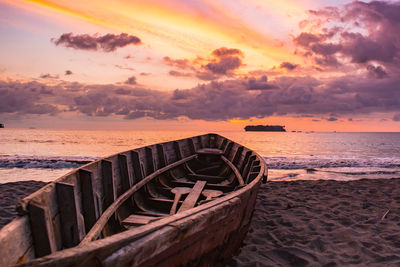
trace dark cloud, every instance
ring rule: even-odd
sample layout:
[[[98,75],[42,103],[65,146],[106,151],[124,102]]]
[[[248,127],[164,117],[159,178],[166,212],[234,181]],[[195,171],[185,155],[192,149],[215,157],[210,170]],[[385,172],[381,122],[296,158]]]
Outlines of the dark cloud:
[[[228,56],[230,57],[223,57],[218,60],[219,61],[208,63],[205,68],[215,74],[224,75],[228,73],[230,71],[234,70],[238,68],[242,65],[241,59],[237,57],[232,57]]]
[[[40,78],[45,79],[59,79],[59,75],[52,75],[48,73],[40,75]]]
[[[293,64],[289,62],[283,62],[280,64],[280,68],[283,68],[289,70],[293,70],[297,68],[298,66],[297,64]]]
[[[74,73],[70,70],[66,70],[65,73],[66,76],[71,75]]]
[[[136,77],[134,76],[132,76],[128,78],[124,83],[130,85],[135,85],[137,84]]]
[[[241,50],[232,48],[221,47],[213,51],[212,54],[213,55],[217,57],[234,56],[243,56],[243,52]]]
[[[274,89],[278,88],[276,86],[269,83],[266,75],[265,75],[263,76],[262,76],[258,79],[253,78],[249,78],[248,81],[247,90],[263,90]]]
[[[116,49],[124,47],[128,45],[137,45],[141,44],[141,40],[137,37],[126,33],[122,33],[118,35],[114,34],[107,34],[102,36],[98,34],[93,35],[85,34],[79,34],[75,35],[72,33],[64,33],[57,39],[53,38],[52,42],[57,45],[61,45],[72,48],[76,49],[87,50],[92,50],[96,51],[101,50],[105,52],[111,52],[116,50]]]
[[[398,113],[394,115],[392,119],[392,120],[398,122],[396,121],[400,121],[400,113]]]
[[[151,73],[141,72],[140,75],[143,76],[147,76],[151,75]]]
[[[380,66],[378,66],[368,65],[367,68],[369,75],[369,76],[374,78],[381,79],[388,77],[388,75],[384,69]]]

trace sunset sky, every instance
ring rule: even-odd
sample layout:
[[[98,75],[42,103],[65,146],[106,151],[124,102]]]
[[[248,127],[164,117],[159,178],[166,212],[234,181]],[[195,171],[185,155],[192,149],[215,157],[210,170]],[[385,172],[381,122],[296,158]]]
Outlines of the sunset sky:
[[[288,130],[319,131],[400,131],[400,2],[392,1],[283,0],[279,1],[245,0],[152,0],[78,1],[56,0],[40,1],[0,0],[0,122],[10,127],[65,128],[79,129],[192,130],[218,131],[223,130],[241,130],[247,124],[284,124]]]

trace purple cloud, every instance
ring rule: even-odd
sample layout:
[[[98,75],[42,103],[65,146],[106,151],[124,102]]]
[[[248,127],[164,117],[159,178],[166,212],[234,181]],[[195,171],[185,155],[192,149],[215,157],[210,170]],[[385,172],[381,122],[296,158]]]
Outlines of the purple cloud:
[[[128,78],[124,83],[130,85],[135,85],[137,84],[136,77],[134,76],[132,76]]]
[[[332,7],[310,12],[310,18],[300,24],[305,29],[312,29],[312,33],[307,31],[303,32],[294,38],[294,42],[303,55],[310,57],[319,65],[324,67],[329,66],[339,66],[349,61],[355,64],[378,63],[384,65],[396,64],[398,68],[400,61],[400,44],[399,40],[400,30],[400,20],[398,14],[400,14],[400,2],[392,2],[374,1],[367,3],[359,1],[355,1],[346,5],[342,8],[336,8]],[[354,25],[351,28],[347,25]]]
[[[170,76],[181,77],[190,77],[194,76],[190,73],[181,72],[173,70],[171,70],[170,72],[169,70],[169,74]]]
[[[297,68],[298,66],[297,64],[293,64],[289,62],[282,62],[279,67],[282,68],[289,70],[293,70]]]
[[[73,33],[64,33],[57,39],[54,38],[50,40],[57,46],[62,45],[66,47],[83,50],[92,50],[96,51],[101,50],[105,52],[111,52],[116,50],[116,49],[124,47],[128,45],[137,45],[141,44],[141,40],[138,37],[124,33],[118,35],[114,34],[108,34],[101,36],[97,34],[94,35],[84,34],[73,35]]]
[[[59,79],[59,75],[52,75],[48,73],[40,75],[40,78],[45,79]]]

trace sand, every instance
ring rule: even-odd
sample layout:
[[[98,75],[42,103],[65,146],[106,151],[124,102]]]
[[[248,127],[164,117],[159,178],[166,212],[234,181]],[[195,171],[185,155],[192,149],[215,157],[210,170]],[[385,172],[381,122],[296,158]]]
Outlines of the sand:
[[[400,178],[390,180],[362,180],[345,182],[331,181],[308,181],[270,182],[261,187],[249,232],[245,239],[239,255],[234,257],[228,265],[233,266],[345,266],[352,265],[367,266],[400,266]]]
[[[46,184],[47,183],[36,181],[25,181],[23,182],[15,182],[0,184],[0,228],[1,228],[12,220],[17,215],[15,209],[17,204],[19,200],[30,194],[34,192]]]
[[[400,266],[400,179],[388,180],[362,180],[346,182],[330,181],[308,181],[270,182],[261,186],[249,232],[245,239],[239,255],[234,257],[227,266],[341,266],[345,265],[374,266]],[[4,184],[0,184],[0,228],[15,217],[15,205],[19,199],[35,191],[46,183],[29,181]]]

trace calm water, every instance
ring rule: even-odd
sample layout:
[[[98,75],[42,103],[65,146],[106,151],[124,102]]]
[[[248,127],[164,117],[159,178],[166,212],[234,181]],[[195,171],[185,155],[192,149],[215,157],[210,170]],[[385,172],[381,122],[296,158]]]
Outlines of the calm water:
[[[400,178],[400,133],[273,133],[251,132],[217,132],[256,151],[264,157],[269,167],[269,180],[305,180],[325,179],[348,180],[367,178]],[[131,131],[94,131],[50,130],[0,129],[0,183],[25,180],[32,180],[50,181],[59,177],[67,172],[92,160],[136,147],[198,135],[205,132]]]

